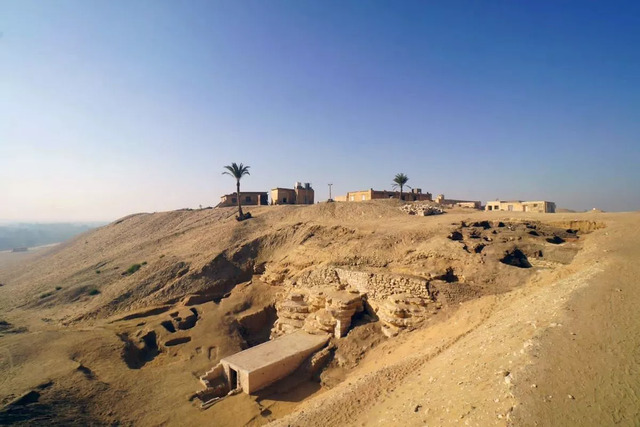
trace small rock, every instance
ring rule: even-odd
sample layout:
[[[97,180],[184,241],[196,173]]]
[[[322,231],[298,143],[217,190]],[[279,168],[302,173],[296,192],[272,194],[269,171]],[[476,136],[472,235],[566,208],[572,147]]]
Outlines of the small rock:
[[[418,412],[422,406],[419,404],[415,406],[414,411],[414,412]]]
[[[572,400],[575,400],[575,397],[573,395],[569,394],[568,393],[568,398]]]

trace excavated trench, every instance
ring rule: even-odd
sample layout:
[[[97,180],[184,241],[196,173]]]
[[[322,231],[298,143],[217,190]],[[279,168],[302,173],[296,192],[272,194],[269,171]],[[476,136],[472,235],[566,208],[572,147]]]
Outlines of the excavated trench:
[[[269,341],[271,331],[277,319],[277,313],[274,305],[269,305],[264,308],[251,313],[245,314],[237,318],[238,330],[248,347],[252,347],[259,344]]]
[[[159,354],[159,350],[155,331],[149,331],[140,337],[137,342],[131,339],[127,333],[118,334],[118,336],[124,344],[123,348],[121,352],[121,357],[130,369],[140,369],[147,363],[151,361]]]

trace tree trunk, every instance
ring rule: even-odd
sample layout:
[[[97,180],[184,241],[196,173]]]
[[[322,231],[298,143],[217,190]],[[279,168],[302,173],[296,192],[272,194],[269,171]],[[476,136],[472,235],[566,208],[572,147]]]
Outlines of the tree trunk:
[[[400,200],[403,200],[403,185],[400,185]]]
[[[242,211],[241,202],[240,185],[240,181],[238,178],[237,183],[237,200],[239,216],[239,220],[243,220],[244,218],[244,216]]]

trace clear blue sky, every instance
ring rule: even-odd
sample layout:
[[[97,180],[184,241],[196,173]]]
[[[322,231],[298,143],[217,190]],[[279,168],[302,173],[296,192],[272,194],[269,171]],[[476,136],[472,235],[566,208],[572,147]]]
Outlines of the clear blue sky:
[[[395,173],[406,172],[411,186],[461,199],[545,199],[573,209],[640,210],[640,2],[568,1],[188,1],[0,1],[0,220],[110,220],[133,212],[215,205],[221,194],[235,190],[232,178],[221,175],[223,165],[238,161],[251,165],[251,176],[243,179],[243,190],[266,190],[298,181],[313,182],[318,201],[328,197],[327,183],[334,182],[334,195],[363,188],[389,189]]]

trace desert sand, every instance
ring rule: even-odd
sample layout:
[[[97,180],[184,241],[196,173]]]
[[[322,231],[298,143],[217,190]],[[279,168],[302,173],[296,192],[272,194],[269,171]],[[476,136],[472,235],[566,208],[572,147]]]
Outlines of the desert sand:
[[[252,219],[237,223],[234,208],[135,214],[57,246],[27,254],[0,253],[0,424],[24,424],[229,425],[511,425],[637,425],[640,421],[640,322],[636,308],[639,302],[640,213],[585,213],[533,214],[460,209],[429,217],[406,215],[397,201],[352,203],[323,203],[312,206],[251,207]],[[332,340],[332,357],[322,371],[312,376],[293,375],[253,395],[235,394],[204,410],[192,395],[202,387],[197,378],[221,359],[268,339],[277,316],[275,307],[293,289],[302,289],[335,268],[391,279],[368,296],[372,310],[354,320],[346,337]],[[376,311],[398,283],[394,277],[427,281],[431,300],[422,320],[389,336],[382,333],[385,324]]]

